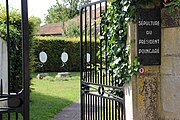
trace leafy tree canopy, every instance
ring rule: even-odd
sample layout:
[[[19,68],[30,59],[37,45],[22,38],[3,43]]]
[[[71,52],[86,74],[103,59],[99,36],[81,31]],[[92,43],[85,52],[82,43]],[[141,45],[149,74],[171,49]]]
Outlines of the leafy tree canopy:
[[[48,9],[48,13],[45,18],[45,22],[47,23],[51,23],[64,22],[68,20],[68,19],[72,19],[75,16],[79,14],[79,7],[81,4],[85,4],[89,1],[87,0],[62,0],[62,2],[59,1],[61,0],[56,0],[56,4],[52,6]]]
[[[29,24],[32,25],[28,27],[32,27],[33,34],[34,33],[36,33],[38,29],[39,27],[40,29],[41,19],[39,18],[40,17],[30,16],[29,20]]]
[[[70,9],[63,5],[58,3],[57,1],[56,5],[51,6],[48,10],[48,13],[45,18],[45,22],[47,23],[51,23],[64,22],[68,20],[69,19],[69,15],[68,14],[70,10]]]

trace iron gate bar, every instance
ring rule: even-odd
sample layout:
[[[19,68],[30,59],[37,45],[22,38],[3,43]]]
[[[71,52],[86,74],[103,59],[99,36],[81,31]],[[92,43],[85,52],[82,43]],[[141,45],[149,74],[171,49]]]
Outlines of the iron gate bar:
[[[102,40],[100,38],[100,76],[104,76],[102,74]],[[101,6],[102,8],[101,3],[100,1],[100,3],[100,19],[102,14],[102,13],[101,9],[102,11]],[[105,84],[103,83],[102,82],[102,77],[100,77],[100,84]],[[100,36],[102,36],[101,26],[100,29]],[[104,81],[103,80],[103,82],[104,82]]]
[[[92,6],[90,6],[90,8],[89,8],[89,17],[90,17],[90,19],[89,19],[89,26],[90,26],[90,28],[89,28],[90,30],[89,31],[90,33],[89,34],[90,34],[90,48],[89,48],[89,53],[90,53],[90,80],[92,80],[92,75],[91,75],[91,68],[93,68],[91,67],[91,63],[92,63],[91,56],[92,55],[91,47],[92,45],[91,45],[91,42],[92,42],[92,35],[91,33],[92,31],[91,28],[93,28],[91,27],[91,18],[92,18],[92,15],[91,15],[92,13],[91,14]],[[92,82],[90,81],[90,82]],[[87,59],[87,58],[86,58]]]
[[[83,39],[83,27],[82,29],[83,25],[82,26],[83,22],[82,18],[83,10],[83,9],[80,9],[80,65],[81,65],[80,68],[80,73],[84,72],[83,71],[83,66],[81,64],[83,64],[83,48],[82,50],[83,44],[82,46],[83,42],[82,43]],[[82,120],[86,119],[84,117],[84,112],[83,114],[84,108],[81,104],[81,116],[81,120]],[[84,104],[84,100],[83,97],[84,99],[84,94],[81,93],[83,91],[80,91],[81,98],[81,103],[82,104]],[[80,85],[81,89],[83,86],[82,82],[83,76],[83,74],[80,74],[80,82],[81,80]]]
[[[8,58],[8,64],[7,62],[8,66],[8,95],[10,95],[10,86],[9,88],[11,79],[10,76],[11,76],[10,71],[10,41],[9,37],[10,39],[9,26],[9,0],[6,0],[6,15],[7,19],[6,17],[7,21],[6,19],[7,24],[6,22],[7,26],[7,46],[8,50],[7,48]],[[8,120],[10,120],[10,114],[8,111]]]
[[[108,61],[107,48],[108,43],[107,39],[107,35],[105,35],[106,44],[105,45],[105,56],[106,66],[105,70],[106,68],[106,84],[108,84],[108,80],[107,82],[108,76],[108,65],[107,61]],[[107,13],[107,0],[105,3],[105,13]]]
[[[123,86],[118,86],[117,82],[121,81],[115,77],[115,79],[113,73],[113,68],[111,71],[108,65],[107,61],[108,59],[107,52],[102,50],[106,50],[108,45],[107,36],[107,35],[104,36],[106,41],[105,42],[105,48],[102,49],[104,41],[100,40],[100,43],[97,34],[100,29],[100,35],[102,35],[101,26],[99,30],[97,30],[98,25],[97,24],[97,20],[98,20],[102,17],[102,13],[104,14],[107,10],[107,2],[106,0],[102,0],[96,2],[81,6],[80,13],[80,41],[81,39],[80,46],[80,54],[81,58],[80,60],[81,68],[80,66],[81,78],[81,119],[84,120],[107,120],[109,119],[116,120],[114,119],[123,120],[125,119],[124,108],[124,96],[118,96],[114,94],[115,92],[124,93],[124,89]],[[87,60],[87,53],[90,53],[90,60],[88,63]],[[97,53],[99,50],[99,58],[97,57]],[[94,26],[94,30],[92,33],[93,27],[92,29],[92,24]],[[94,9],[94,13],[92,12]],[[99,10],[98,12],[96,11]]]
[[[85,48],[85,53],[87,53],[87,11],[86,13],[87,9],[86,7],[85,10],[85,17],[84,21],[85,31],[85,40],[84,44]],[[85,54],[84,60],[85,58],[85,63],[87,63],[86,60],[87,62],[87,58]],[[88,79],[87,76],[87,73],[85,74],[86,78],[85,76],[87,82]],[[87,69],[87,66],[85,64],[85,69]]]
[[[124,88],[122,87],[115,86],[107,85],[102,85],[104,86],[104,87],[108,87],[116,89],[122,89],[120,90],[124,91]],[[95,85],[102,86],[101,84],[96,83],[86,82],[83,81],[82,84],[86,86],[90,85],[88,84]]]
[[[112,100],[115,100],[124,104],[124,100],[121,98],[119,98],[115,97],[117,98],[112,98],[104,96],[102,96],[95,94],[90,93],[86,93],[86,94],[91,95],[98,97],[104,98]]]
[[[96,28],[97,27],[96,22],[96,3],[94,6],[95,11],[94,12],[94,32],[95,30],[94,35],[94,42],[95,40],[94,44],[94,63],[96,63],[96,57],[97,59],[96,54],[96,50],[97,52],[96,47],[97,49],[96,43],[97,42],[96,39],[97,40],[96,36],[97,38],[96,33],[97,33]],[[95,64],[94,68],[95,66],[95,83],[97,83],[97,77],[96,74],[97,76],[96,66]]]
[[[4,94],[2,93],[3,91],[3,85],[2,78],[0,82],[1,84],[0,91],[0,95]]]
[[[100,3],[107,2],[107,0],[100,0],[92,3],[90,3],[80,6],[80,10],[90,6],[96,5]]]
[[[30,84],[29,77],[29,41],[28,24],[28,9],[27,0],[21,0],[22,12],[21,11],[22,15],[22,38],[23,44],[22,42],[23,47],[22,51],[23,55],[22,64],[23,62],[22,67],[22,72],[23,80],[22,78],[23,84],[24,96],[23,94],[24,99],[23,112],[24,112],[23,119],[25,120],[29,120],[29,96],[30,92],[29,88]]]
[[[6,30],[7,34],[7,46],[8,60],[7,62],[8,66],[8,94],[10,94],[10,86],[9,88],[10,84],[10,80],[11,82],[10,77],[10,41],[9,37],[10,39],[9,26],[9,0],[6,0],[6,18],[7,30],[6,28],[7,32]]]

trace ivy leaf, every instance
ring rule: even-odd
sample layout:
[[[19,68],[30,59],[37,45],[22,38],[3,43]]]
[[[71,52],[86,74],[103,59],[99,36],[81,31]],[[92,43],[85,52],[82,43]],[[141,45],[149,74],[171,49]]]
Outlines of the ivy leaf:
[[[120,84],[128,82],[130,80],[131,76],[135,74],[137,69],[139,65],[136,59],[132,64],[129,62],[130,50],[127,44],[126,45],[127,39],[127,28],[128,20],[131,20],[132,16],[133,18],[135,13],[136,7],[135,9],[136,4],[134,1],[122,0],[111,0],[110,4],[112,4],[107,8],[107,12],[101,17],[101,26],[103,35],[102,35],[100,39],[103,40],[106,38],[108,39],[107,44],[104,40],[104,42],[102,42],[103,50],[102,52],[107,54],[108,56],[108,64],[110,69],[113,69],[113,75],[116,79],[121,80],[121,82],[117,81],[114,82],[120,82],[116,84]],[[104,47],[107,45],[108,45],[108,47]]]

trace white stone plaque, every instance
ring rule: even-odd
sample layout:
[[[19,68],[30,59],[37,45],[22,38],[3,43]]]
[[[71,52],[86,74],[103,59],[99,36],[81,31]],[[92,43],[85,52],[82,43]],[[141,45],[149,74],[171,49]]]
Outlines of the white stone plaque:
[[[45,63],[47,60],[47,55],[43,50],[41,53],[40,51],[39,58],[42,63]]]
[[[61,55],[61,59],[63,63],[66,63],[68,60],[68,54],[65,52],[64,51]]]

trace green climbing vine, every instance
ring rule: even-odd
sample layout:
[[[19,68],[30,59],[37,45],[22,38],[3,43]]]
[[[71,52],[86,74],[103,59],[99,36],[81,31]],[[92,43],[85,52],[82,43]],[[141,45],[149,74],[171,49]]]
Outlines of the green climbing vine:
[[[107,11],[106,12],[102,14],[101,21],[101,27],[102,33],[100,39],[103,45],[103,52],[107,54],[108,58],[108,65],[113,71],[114,76],[118,79],[121,80],[120,83],[116,83],[116,84],[121,85],[130,81],[131,77],[135,74],[136,74],[140,65],[137,58],[135,58],[130,64],[129,56],[130,58],[130,46],[129,48],[130,43],[127,43],[127,32],[128,22],[133,21],[135,21],[135,14],[138,9],[138,8],[146,6],[162,7],[164,5],[165,1],[161,0],[109,0],[108,5]],[[177,1],[178,5],[180,4]],[[119,82],[118,80],[116,81]]]
[[[164,0],[164,5],[167,7],[180,7],[180,0]]]
[[[174,13],[176,10],[174,9],[180,8],[180,0],[164,0],[164,6],[168,8],[168,12],[170,13]]]
[[[156,7],[170,7],[174,8],[180,6],[180,0],[109,0],[107,12],[102,14],[101,21],[101,27],[102,33],[100,39],[103,45],[103,52],[107,53],[108,59],[108,65],[112,70],[113,68],[113,73],[116,78],[121,80],[121,82],[115,84],[121,85],[130,81],[130,78],[136,73],[137,73],[138,68],[140,65],[137,58],[135,58],[133,62],[130,63],[129,59],[130,55],[130,49],[129,47],[130,43],[127,43],[127,28],[128,22],[133,21],[135,21],[135,14],[138,9],[145,6]]]

